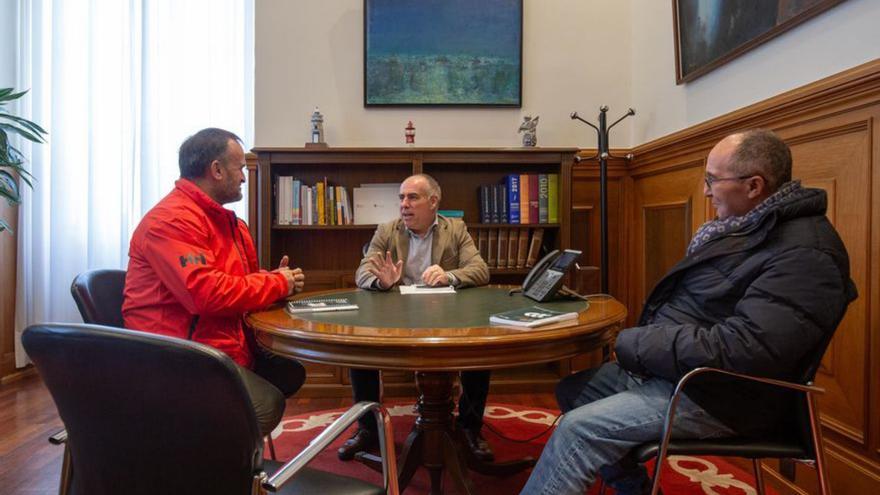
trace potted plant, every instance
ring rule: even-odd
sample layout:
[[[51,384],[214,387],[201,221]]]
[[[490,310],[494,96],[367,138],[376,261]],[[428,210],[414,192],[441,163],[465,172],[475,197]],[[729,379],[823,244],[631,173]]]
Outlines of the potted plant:
[[[39,143],[45,142],[44,137],[47,133],[44,129],[37,124],[23,118],[13,115],[7,110],[6,105],[22,97],[27,91],[16,93],[13,88],[0,88],[0,198],[5,199],[11,205],[16,205],[21,203],[20,188],[14,172],[31,188],[33,176],[24,167],[24,159],[20,151],[11,144],[9,139],[11,134],[16,134],[32,142]],[[0,217],[0,232],[11,229],[9,225],[4,219]]]

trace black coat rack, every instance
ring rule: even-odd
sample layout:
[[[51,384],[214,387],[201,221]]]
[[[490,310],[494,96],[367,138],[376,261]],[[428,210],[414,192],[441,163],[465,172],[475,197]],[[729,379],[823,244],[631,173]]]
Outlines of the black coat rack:
[[[604,105],[599,108],[598,127],[590,122],[578,116],[577,111],[570,114],[571,119],[580,121],[595,129],[598,135],[598,150],[595,156],[587,158],[576,156],[575,161],[580,162],[586,160],[598,160],[600,173],[600,236],[601,252],[600,264],[601,280],[601,293],[609,294],[608,279],[608,222],[607,199],[607,162],[609,158],[622,158],[630,161],[633,155],[631,153],[623,157],[612,156],[609,151],[609,133],[612,128],[627,117],[635,115],[635,110],[631,108],[621,117],[608,126],[606,126],[608,106]]]

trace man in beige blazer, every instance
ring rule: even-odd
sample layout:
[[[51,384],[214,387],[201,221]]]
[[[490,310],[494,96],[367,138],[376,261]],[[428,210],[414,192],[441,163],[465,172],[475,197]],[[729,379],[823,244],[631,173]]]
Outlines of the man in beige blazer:
[[[356,284],[362,289],[385,291],[400,285],[422,284],[436,286],[452,285],[457,288],[485,285],[489,280],[489,272],[463,222],[446,218],[437,214],[441,197],[441,190],[437,181],[424,173],[408,177],[400,186],[400,218],[378,226],[369,248],[356,273]],[[480,433],[490,378],[490,371],[467,371],[461,373],[462,395],[459,404],[458,427],[462,429],[471,451],[482,460],[491,461],[494,457],[490,447]],[[340,460],[351,460],[357,452],[378,447],[377,425],[371,415],[360,419],[358,431],[337,451]],[[378,371],[354,369],[350,371],[354,401],[378,401],[380,393]]]

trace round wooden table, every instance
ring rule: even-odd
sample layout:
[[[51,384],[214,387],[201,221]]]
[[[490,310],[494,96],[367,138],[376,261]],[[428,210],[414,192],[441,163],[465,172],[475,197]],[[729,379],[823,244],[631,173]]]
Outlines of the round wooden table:
[[[531,459],[501,463],[485,463],[472,456],[460,432],[455,430],[452,412],[455,406],[452,392],[455,375],[460,371],[494,369],[554,361],[591,351],[611,342],[626,318],[626,307],[612,298],[597,298],[589,301],[559,301],[537,303],[518,294],[508,295],[508,287],[491,286],[458,290],[455,294],[403,295],[395,291],[379,292],[346,289],[311,293],[294,298],[348,298],[359,310],[289,315],[282,305],[248,315],[247,320],[254,330],[259,343],[274,353],[317,363],[367,369],[415,371],[419,415],[400,456],[399,483],[402,492],[419,466],[425,466],[431,474],[432,493],[441,493],[442,472],[445,468],[461,493],[475,493],[466,469],[493,475],[511,474],[533,464]],[[489,325],[490,314],[534,305],[564,311],[578,311],[578,319],[530,329]]]

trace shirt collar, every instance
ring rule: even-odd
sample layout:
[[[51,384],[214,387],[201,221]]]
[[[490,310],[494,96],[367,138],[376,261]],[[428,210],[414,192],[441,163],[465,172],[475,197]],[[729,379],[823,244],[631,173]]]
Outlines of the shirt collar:
[[[438,224],[438,216],[435,214],[435,218],[432,224],[427,231],[423,238],[421,237],[413,231],[407,227],[404,227],[407,232],[411,238],[417,238],[422,239],[426,238],[437,228]]]

